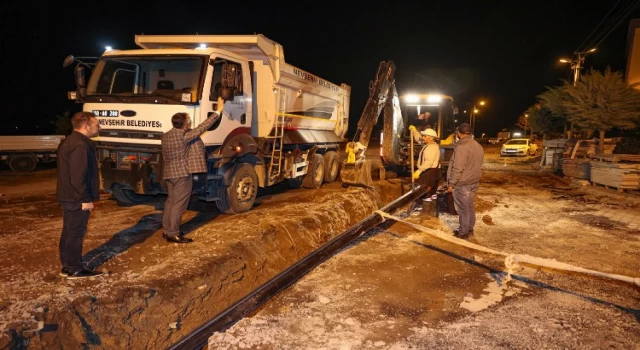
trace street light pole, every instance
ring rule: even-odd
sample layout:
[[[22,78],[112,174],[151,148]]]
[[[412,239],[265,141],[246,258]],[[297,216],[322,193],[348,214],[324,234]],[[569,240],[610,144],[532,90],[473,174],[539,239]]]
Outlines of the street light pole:
[[[592,48],[592,49],[585,51],[578,52],[574,52],[577,58],[572,60],[564,59],[560,59],[560,62],[565,63],[570,63],[570,66],[573,71],[573,86],[576,86],[580,76],[580,70],[582,69],[586,54],[595,52],[597,48]],[[572,138],[574,125],[571,122],[571,130],[568,136],[568,140]]]
[[[472,134],[476,133],[475,132],[476,116],[476,114],[479,112],[477,108],[475,102],[471,111],[470,118],[470,123],[472,130]],[[485,105],[485,101],[480,101],[479,104],[480,106],[484,106]]]
[[[474,132],[475,126],[475,119],[477,111],[477,110],[475,103],[471,111],[470,120],[471,127],[472,129],[472,133]]]

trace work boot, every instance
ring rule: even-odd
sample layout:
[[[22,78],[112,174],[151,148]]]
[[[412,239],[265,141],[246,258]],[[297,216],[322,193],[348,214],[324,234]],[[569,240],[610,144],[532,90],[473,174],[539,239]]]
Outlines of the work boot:
[[[473,236],[473,231],[469,231],[468,233],[464,234],[460,234],[460,232],[456,230],[455,232],[454,230],[454,236],[461,239],[468,239]]]
[[[164,237],[167,242],[174,243],[189,243],[193,242],[193,240],[189,238],[183,237],[182,235],[174,236],[176,237],[171,236],[167,236],[165,235]]]
[[[67,278],[65,279],[72,280],[86,278],[88,278],[98,276],[103,274],[102,272],[98,272],[84,269],[83,270],[77,271],[73,273],[68,274]]]

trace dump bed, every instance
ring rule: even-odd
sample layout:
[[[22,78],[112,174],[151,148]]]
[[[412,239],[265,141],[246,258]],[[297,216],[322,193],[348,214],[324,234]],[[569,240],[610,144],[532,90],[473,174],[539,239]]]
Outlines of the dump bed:
[[[260,60],[271,67],[271,71],[274,83],[283,83],[282,79],[291,79],[306,83],[310,82],[316,85],[319,89],[315,92],[327,98],[335,98],[344,91],[343,87],[308,73],[303,70],[285,62],[283,46],[260,34],[255,35],[135,35],[135,43],[143,49],[194,49],[199,48],[204,52],[212,48],[222,49],[254,61]]]

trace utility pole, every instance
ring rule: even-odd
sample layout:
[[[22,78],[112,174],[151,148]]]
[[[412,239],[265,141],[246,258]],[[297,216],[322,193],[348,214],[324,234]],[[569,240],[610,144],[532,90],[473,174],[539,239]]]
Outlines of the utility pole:
[[[582,68],[582,64],[584,61],[584,53],[577,53],[577,59],[571,62],[571,68],[574,72],[573,86],[575,87],[576,86],[578,81],[579,81],[580,71]]]
[[[576,86],[580,76],[580,70],[582,69],[586,54],[592,53],[596,51],[596,47],[586,51],[577,52],[573,52],[576,58],[572,60],[564,59],[560,59],[560,62],[565,63],[570,63],[570,66],[573,71],[573,86]],[[568,139],[572,139],[571,138],[573,134],[574,126],[572,122],[569,136],[568,134]],[[566,127],[565,130],[566,133]]]
[[[585,52],[579,52],[577,53],[576,54],[577,58],[571,62],[571,69],[573,70],[574,74],[573,84],[574,88],[576,86],[580,76],[580,70],[582,69],[583,65]],[[567,139],[571,139],[574,133],[574,125],[572,122],[570,125],[570,133]]]

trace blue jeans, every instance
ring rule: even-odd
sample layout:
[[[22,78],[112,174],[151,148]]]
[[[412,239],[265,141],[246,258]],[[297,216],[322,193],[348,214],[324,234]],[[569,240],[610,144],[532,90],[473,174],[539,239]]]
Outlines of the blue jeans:
[[[453,190],[453,195],[455,208],[459,216],[459,235],[464,236],[474,229],[475,221],[475,207],[474,202],[475,194],[480,184],[476,183],[474,184],[460,185],[456,185]]]

